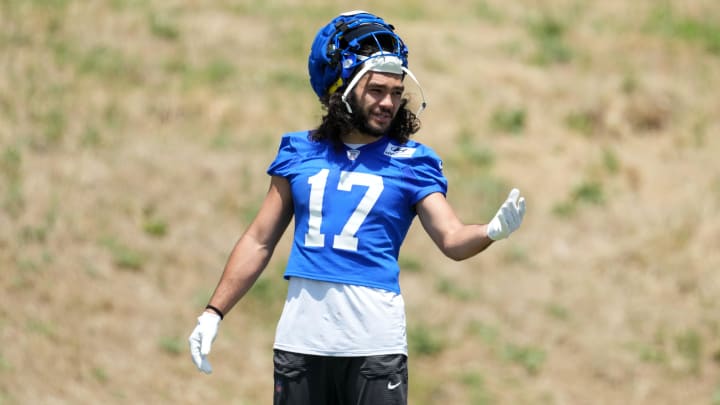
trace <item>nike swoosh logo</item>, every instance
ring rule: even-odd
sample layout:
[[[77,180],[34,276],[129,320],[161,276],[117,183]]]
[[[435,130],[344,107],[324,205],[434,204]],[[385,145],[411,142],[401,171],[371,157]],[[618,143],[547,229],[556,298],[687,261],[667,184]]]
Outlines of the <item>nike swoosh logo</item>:
[[[393,390],[402,384],[400,383],[402,382],[395,383],[397,384],[392,384],[391,380],[390,382],[389,380],[388,383],[387,387],[389,390]]]

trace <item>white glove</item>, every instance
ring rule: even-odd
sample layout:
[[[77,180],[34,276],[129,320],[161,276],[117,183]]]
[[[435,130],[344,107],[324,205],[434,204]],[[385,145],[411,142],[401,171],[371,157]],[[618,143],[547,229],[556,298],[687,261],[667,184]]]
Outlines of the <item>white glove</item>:
[[[526,206],[524,197],[520,197],[520,191],[514,187],[507,198],[491,221],[487,224],[487,234],[489,238],[495,241],[506,238],[513,232],[519,228],[523,220],[525,213]]]
[[[192,360],[199,370],[207,374],[212,373],[212,368],[206,356],[210,353],[211,345],[217,336],[219,325],[221,319],[219,315],[208,312],[203,312],[198,318],[198,322],[188,339],[189,343]]]

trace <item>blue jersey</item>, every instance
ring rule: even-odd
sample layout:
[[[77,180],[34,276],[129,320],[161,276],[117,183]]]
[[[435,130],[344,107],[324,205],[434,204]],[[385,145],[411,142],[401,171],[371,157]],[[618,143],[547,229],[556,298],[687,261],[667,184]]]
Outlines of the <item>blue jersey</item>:
[[[416,214],[415,203],[434,192],[447,193],[447,182],[443,174],[441,161],[432,149],[414,141],[399,145],[385,137],[356,149],[345,147],[340,151],[327,142],[315,142],[310,139],[308,131],[284,134],[277,155],[268,170],[268,174],[284,177],[289,181],[293,199],[295,222],[294,239],[285,274],[286,278],[295,276],[317,280],[379,288],[399,293],[399,266],[397,261],[401,245]]]

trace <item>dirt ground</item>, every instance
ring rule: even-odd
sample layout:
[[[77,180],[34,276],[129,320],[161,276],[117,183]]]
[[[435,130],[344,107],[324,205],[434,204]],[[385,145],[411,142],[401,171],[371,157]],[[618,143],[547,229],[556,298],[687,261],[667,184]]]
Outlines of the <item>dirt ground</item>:
[[[5,0],[0,7],[0,404],[269,404],[272,396],[272,345],[275,323],[284,299],[285,283],[281,276],[289,246],[288,232],[258,283],[223,322],[211,356],[214,374],[201,375],[190,362],[186,340],[218,279],[228,253],[257,210],[269,183],[266,172],[283,132],[312,128],[322,113],[306,78],[307,52],[316,30],[338,13],[353,8],[369,10],[392,22],[410,47],[410,65],[430,102],[417,138],[442,155],[450,187],[448,198],[466,222],[487,222],[511,187],[518,187],[527,199],[528,213],[520,231],[474,258],[459,263],[443,257],[417,223],[413,227],[401,253],[403,295],[408,307],[411,404],[538,404],[571,405],[720,404],[720,107],[720,5],[716,0],[624,2],[458,0],[450,5],[433,1],[362,1],[349,8],[340,2],[304,1],[199,0],[147,1]]]

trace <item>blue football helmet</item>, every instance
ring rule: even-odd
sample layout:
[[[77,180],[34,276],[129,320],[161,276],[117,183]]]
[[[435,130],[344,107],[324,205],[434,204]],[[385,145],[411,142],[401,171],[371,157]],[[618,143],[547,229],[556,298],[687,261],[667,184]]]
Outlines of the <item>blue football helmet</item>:
[[[358,10],[341,14],[319,30],[313,42],[308,62],[308,67],[311,85],[318,97],[322,98],[344,88],[342,99],[345,103],[349,112],[353,112],[346,99],[352,89],[366,72],[373,71],[408,75],[417,83],[422,95],[422,90],[416,78],[408,68],[408,48],[399,36],[394,31],[394,27],[379,17],[367,12]],[[369,54],[363,54],[363,48],[369,45],[376,52]],[[423,94],[423,101],[419,112],[427,106]]]

